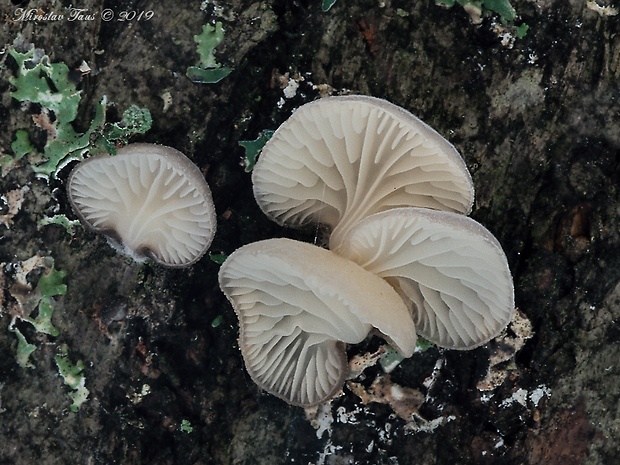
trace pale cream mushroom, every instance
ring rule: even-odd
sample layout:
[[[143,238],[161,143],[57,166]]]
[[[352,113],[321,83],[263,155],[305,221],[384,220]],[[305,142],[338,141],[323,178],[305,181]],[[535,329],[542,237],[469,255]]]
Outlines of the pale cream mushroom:
[[[191,265],[201,258],[210,245],[216,230],[216,217],[210,189],[198,167],[179,151],[170,147],[152,144],[131,144],[120,149],[115,156],[97,156],[81,162],[72,171],[67,182],[67,194],[75,213],[86,226],[108,236],[112,245],[140,262],[150,257],[159,264],[170,267],[182,267]]]
[[[221,268],[219,275],[220,286],[237,313],[240,329],[239,345],[249,374],[258,386],[294,405],[311,406],[330,398],[341,388],[347,371],[345,344],[360,343],[375,328],[405,357],[411,356],[415,347],[416,337],[412,319],[401,297],[384,280],[328,250],[309,244],[288,239],[270,239],[243,246],[230,255]]]
[[[353,226],[335,252],[354,261],[365,269],[387,280],[398,291],[410,308],[418,334],[442,347],[454,349],[472,349],[485,343],[499,334],[509,323],[514,312],[514,294],[513,283],[506,257],[498,241],[488,230],[472,219],[459,214],[416,208],[398,208],[372,215]]]
[[[270,218],[282,225],[297,226],[318,222],[332,227],[330,247],[335,247],[353,224],[371,214],[397,207],[412,206],[451,211],[466,214],[470,212],[473,203],[474,189],[467,167],[454,147],[434,130],[407,111],[384,100],[365,96],[343,96],[324,98],[300,107],[287,121],[280,126],[264,147],[252,175],[255,197],[260,207]]]

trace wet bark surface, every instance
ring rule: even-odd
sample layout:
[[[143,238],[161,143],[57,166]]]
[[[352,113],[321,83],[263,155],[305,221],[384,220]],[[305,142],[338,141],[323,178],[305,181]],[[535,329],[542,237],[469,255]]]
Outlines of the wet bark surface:
[[[462,8],[444,9],[429,1],[339,1],[328,13],[321,12],[320,0],[278,1],[233,0],[228,2],[82,2],[93,20],[18,20],[16,8],[35,8],[67,14],[69,2],[3,4],[0,37],[7,48],[19,37],[45,50],[53,62],[63,62],[73,69],[86,60],[91,70],[78,84],[83,94],[75,127],[84,132],[104,94],[110,102],[108,120],[116,120],[131,103],[151,110],[153,129],[132,140],[167,144],[184,152],[204,171],[214,195],[220,225],[211,252],[228,254],[247,242],[283,236],[312,240],[315,232],[289,231],[270,222],[256,206],[238,141],[254,139],[262,129],[276,129],[296,107],[327,92],[353,92],[384,98],[411,111],[443,134],[463,154],[477,188],[473,217],[488,228],[502,243],[514,276],[517,305],[534,330],[513,355],[519,332],[513,327],[503,340],[466,353],[430,348],[401,363],[386,382],[423,394],[424,403],[408,407],[416,416],[399,415],[398,403],[362,402],[349,386],[311,422],[304,411],[259,391],[246,374],[238,348],[236,316],[216,285],[219,266],[207,257],[188,270],[167,270],[152,264],[135,264],[117,254],[101,237],[78,227],[72,235],[57,225],[39,226],[41,216],[59,212],[75,219],[63,192],[68,168],[48,182],[36,177],[25,159],[0,180],[1,194],[27,186],[21,207],[9,225],[1,225],[0,260],[3,264],[3,304],[0,316],[0,464],[331,464],[610,464],[618,457],[620,438],[619,328],[620,309],[620,210],[618,200],[620,133],[620,28],[617,16],[606,15],[581,0],[525,0],[512,2],[529,32],[518,40],[491,15],[475,26]],[[17,338],[9,329],[16,298],[17,265],[38,254],[53,258],[56,269],[65,270],[66,295],[58,297],[52,320],[59,335],[39,334],[26,324],[17,325],[35,349],[29,369],[16,362]],[[45,143],[45,134],[32,123],[39,109],[13,100],[8,78],[15,75],[15,62],[4,52],[0,79],[3,154],[10,154],[15,131],[25,127],[39,150]],[[195,84],[185,77],[185,70],[199,61],[193,36],[215,20],[224,23],[225,38],[215,51],[218,61],[234,70],[218,84]],[[74,362],[81,359],[89,398],[75,413],[53,358],[63,349]],[[494,389],[480,389],[495,356],[504,349],[510,356],[493,368],[501,381]],[[154,11],[149,21],[117,21],[122,11]],[[372,366],[357,383],[368,389],[381,370]],[[378,339],[350,349],[351,355],[378,348]],[[300,86],[289,99],[282,89],[293,78]],[[117,15],[111,22],[100,19],[106,7]],[[36,283],[40,269],[29,273],[27,282]],[[163,94],[173,99],[165,107]]]

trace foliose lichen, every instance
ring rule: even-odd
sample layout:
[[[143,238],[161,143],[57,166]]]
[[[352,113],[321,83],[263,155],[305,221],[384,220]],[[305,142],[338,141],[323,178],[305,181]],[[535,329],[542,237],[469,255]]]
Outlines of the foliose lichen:
[[[24,368],[35,368],[28,357],[36,350],[37,346],[30,343],[17,326],[18,320],[31,325],[36,333],[57,337],[59,332],[52,322],[53,313],[57,305],[57,298],[66,294],[67,286],[63,281],[66,275],[64,271],[55,269],[53,258],[36,255],[27,260],[13,265],[16,271],[15,282],[9,289],[9,293],[15,300],[9,308],[12,317],[8,330],[14,333],[18,340],[16,359],[18,364]],[[44,269],[35,287],[27,281],[26,277],[30,272],[37,269]]]
[[[529,27],[528,25],[524,23],[518,26],[514,25],[514,22],[517,18],[517,13],[515,9],[512,5],[509,0],[435,0],[435,4],[450,8],[457,4],[461,5],[465,11],[469,14],[472,23],[477,24],[481,23],[483,16],[493,13],[499,15],[501,22],[514,27],[517,37],[521,38],[525,36]]]
[[[224,30],[220,21],[213,26],[206,23],[203,27],[202,33],[194,36],[194,40],[197,44],[197,51],[200,56],[200,60],[197,66],[191,66],[187,68],[186,76],[196,83],[216,83],[220,81],[230,74],[233,68],[228,67],[223,67],[217,60],[214,54],[214,49],[220,44],[224,37]]]
[[[116,145],[120,143],[124,145],[128,143],[129,139],[135,135],[146,133],[152,126],[152,118],[149,110],[132,104],[123,112],[123,116],[121,122],[107,123],[104,128],[93,141],[91,149],[91,153],[104,152],[112,154],[116,154]]]
[[[516,10],[511,5],[509,0],[435,0],[435,3],[447,7],[451,7],[457,4],[461,5],[471,16],[473,12],[477,11],[479,16],[489,11],[499,14],[502,19],[506,21],[513,21],[516,17]]]
[[[189,434],[193,432],[193,428],[191,425],[190,421],[186,419],[183,419],[179,428],[179,430],[185,433]]]
[[[7,329],[17,337],[16,362],[20,367],[32,369],[36,368],[30,357],[40,346],[36,343],[31,342],[27,339],[35,339],[49,346],[55,346],[58,352],[55,359],[59,375],[64,379],[64,383],[72,389],[68,396],[72,401],[70,409],[75,412],[87,400],[89,392],[85,385],[82,362],[72,363],[68,355],[68,348],[66,344],[57,344],[54,339],[44,338],[45,335],[57,338],[61,334],[52,321],[54,312],[59,304],[59,298],[67,293],[67,287],[65,283],[66,271],[55,269],[53,257],[36,255],[29,259],[7,266],[14,270],[13,284],[8,287],[8,293],[13,299],[0,307],[6,307],[12,318]],[[31,278],[38,271],[42,272],[35,284]],[[6,284],[5,280],[6,276],[4,272],[0,276],[2,287]],[[37,336],[25,336],[33,331]],[[30,325],[32,330],[27,329]]]
[[[337,0],[323,0],[322,3],[322,11],[326,12],[335,4]]]
[[[245,172],[251,172],[256,162],[258,156],[260,152],[269,139],[272,137],[275,131],[271,130],[264,130],[259,133],[257,138],[253,140],[242,140],[237,143],[245,149],[245,157],[242,162]]]
[[[132,135],[146,132],[151,126],[151,117],[149,111],[132,105],[125,111],[122,122],[106,125],[105,121],[107,100],[105,96],[96,104],[94,117],[84,133],[77,132],[72,125],[77,115],[82,93],[70,77],[69,68],[63,63],[52,63],[43,50],[30,45],[26,51],[19,51],[14,47],[8,50],[9,55],[15,60],[17,67],[16,74],[8,80],[15,90],[10,95],[18,101],[37,105],[38,114],[33,115],[33,120],[37,127],[46,133],[44,150],[40,154],[30,139],[27,129],[17,130],[11,146],[14,155],[5,155],[0,158],[0,164],[3,176],[16,166],[22,159],[26,158],[37,176],[47,179],[55,177],[59,171],[71,161],[83,159],[87,153],[94,151],[106,151],[114,154],[115,142],[125,143]]]
[[[62,167],[72,160],[82,159],[89,145],[91,135],[94,131],[103,127],[105,115],[103,102],[98,105],[95,116],[86,132],[82,134],[76,132],[71,123],[76,119],[82,91],[77,90],[75,83],[69,79],[69,68],[63,63],[52,63],[43,50],[32,47],[25,52],[20,52],[13,48],[8,51],[17,64],[17,74],[8,80],[15,89],[10,95],[17,100],[40,105],[41,109],[40,114],[33,117],[35,124],[46,132],[47,138],[43,153],[38,153],[29,140],[25,130],[17,131],[12,147],[17,161],[28,155],[35,174],[45,178],[55,174]],[[14,161],[5,159],[2,164],[5,172],[7,163],[14,163]]]
[[[86,379],[83,373],[84,365],[80,359],[74,364],[70,359],[67,353],[67,347],[63,345],[59,348],[61,352],[55,356],[54,359],[57,366],[59,375],[63,378],[64,382],[71,390],[68,395],[72,402],[69,408],[73,412],[77,412],[83,403],[88,400],[89,391],[85,385]]]
[[[70,220],[66,215],[62,214],[58,214],[51,216],[43,216],[38,222],[38,226],[43,227],[51,224],[55,224],[60,226],[64,228],[67,233],[72,236],[74,232],[75,228],[81,226],[80,220]]]

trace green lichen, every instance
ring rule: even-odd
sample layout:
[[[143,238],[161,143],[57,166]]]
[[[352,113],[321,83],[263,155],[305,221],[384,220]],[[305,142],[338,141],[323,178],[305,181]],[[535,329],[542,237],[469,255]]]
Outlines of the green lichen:
[[[215,26],[212,26],[208,24],[204,25],[202,33],[194,36],[194,40],[198,44],[197,51],[200,56],[199,66],[204,69],[213,68],[218,68],[221,66],[217,61],[213,52],[214,50],[224,38],[224,31],[221,22],[217,22]]]
[[[60,270],[56,270],[52,265],[51,269],[46,270],[39,280],[35,290],[35,294],[40,296],[37,315],[34,319],[28,319],[24,320],[32,324],[37,332],[47,334],[55,337],[59,335],[59,332],[52,323],[52,317],[56,304],[55,296],[65,295],[68,287],[63,282],[66,272]]]
[[[219,315],[213,319],[211,323],[211,327],[216,328],[221,325],[221,324],[223,321],[223,316],[221,315]]]
[[[68,355],[66,346],[60,347],[61,352],[54,357],[58,370],[59,375],[63,378],[64,382],[71,390],[68,395],[72,402],[70,410],[76,413],[83,403],[88,400],[89,391],[85,386],[86,379],[83,373],[84,365],[80,359],[74,365],[71,361]]]
[[[416,344],[416,351],[420,352],[424,352],[430,348],[435,346],[435,344],[419,336],[418,336]]]
[[[52,316],[55,309],[55,300],[50,297],[42,297],[39,303],[37,317],[33,319],[28,319],[24,320],[32,324],[36,331],[40,333],[48,334],[55,337],[59,335],[59,332],[52,323]]]
[[[224,254],[221,254],[209,253],[209,257],[211,261],[219,265],[223,264],[226,259],[227,259],[228,255]]]
[[[51,216],[43,216],[38,222],[38,226],[44,226],[54,224],[62,226],[69,235],[73,235],[75,228],[81,224],[79,220],[70,220],[66,215],[62,214]]]
[[[484,10],[488,10],[496,13],[505,21],[510,22],[516,20],[516,11],[513,7],[508,0],[484,0],[480,2],[484,12]]]
[[[36,291],[44,297],[51,298],[55,296],[65,295],[67,291],[67,285],[62,282],[66,276],[66,272],[61,270],[56,270],[54,266],[53,266],[43,274],[38,281]]]
[[[19,160],[25,156],[35,151],[36,151],[35,147],[31,144],[29,139],[28,132],[22,129],[17,131],[16,130],[15,139],[11,145],[11,149],[13,150],[16,159]]]
[[[88,153],[105,151],[114,154],[116,143],[126,144],[130,136],[143,133],[150,129],[152,122],[149,110],[132,105],[125,111],[121,123],[106,124],[107,98],[103,98],[96,104],[94,117],[85,133],[78,133],[72,125],[77,115],[82,93],[69,77],[69,68],[63,63],[52,63],[43,50],[32,47],[24,53],[12,48],[8,51],[17,64],[17,72],[9,80],[14,89],[10,96],[21,102],[29,102],[40,106],[40,113],[33,118],[38,126],[46,132],[47,136],[43,152],[39,153],[32,143],[25,128],[18,130],[11,146],[14,156],[7,155],[0,159],[3,176],[25,156],[37,175],[44,178],[56,177],[59,170],[71,161],[83,159]]]
[[[19,366],[23,368],[34,368],[34,366],[30,360],[30,355],[36,350],[36,346],[28,342],[26,338],[16,326],[10,325],[8,330],[15,334],[18,340],[16,355],[16,360]]]
[[[59,335],[59,331],[54,326],[52,322],[52,318],[56,305],[55,297],[66,294],[67,286],[63,282],[66,272],[60,270],[56,270],[52,264],[52,267],[44,272],[41,276],[31,298],[39,301],[36,305],[38,315],[34,318],[24,315],[21,319],[31,324],[37,332],[50,335],[55,337]]]
[[[19,306],[8,328],[17,338],[17,346],[16,361],[22,368],[34,368],[29,356],[38,348],[35,344],[30,343],[16,325],[18,319],[33,326],[37,334],[45,334],[55,337],[59,336],[59,332],[52,323],[53,312],[58,304],[56,298],[66,294],[67,286],[64,282],[66,272],[55,269],[52,257],[35,256],[25,262],[21,262],[18,267],[20,274],[15,280],[20,284],[10,288],[11,293],[16,300]],[[58,346],[59,352],[55,357],[59,375],[63,378],[64,382],[71,390],[68,395],[72,402],[70,409],[75,413],[88,398],[89,392],[85,385],[85,378],[82,372],[84,367],[82,361],[73,364],[67,354],[68,350],[65,344]],[[33,289],[25,279],[35,268],[44,268],[42,273]],[[36,308],[36,317],[30,316]]]
[[[220,81],[230,74],[232,68],[222,66],[217,60],[214,54],[215,48],[220,44],[224,37],[224,31],[221,22],[217,22],[214,27],[208,24],[203,26],[202,33],[194,36],[194,40],[197,44],[197,51],[200,57],[200,60],[197,66],[191,66],[187,68],[186,76],[196,83],[216,83]]]
[[[525,23],[515,27],[516,31],[516,34],[519,39],[521,39],[525,37],[529,29],[529,25]]]
[[[30,162],[35,173],[41,177],[48,178],[69,162],[82,159],[89,145],[91,134],[102,127],[105,119],[105,106],[102,101],[97,107],[96,113],[87,131],[81,135],[71,126],[77,115],[81,94],[69,77],[69,68],[63,63],[51,63],[49,57],[40,49],[33,48],[23,53],[9,48],[9,53],[17,63],[17,74],[8,80],[15,89],[10,95],[17,100],[40,105],[42,111],[38,116],[38,125],[47,132],[47,138],[43,153],[37,153],[24,130],[17,131],[12,147],[17,161],[27,154],[30,154]]]
[[[395,349],[390,346],[386,346],[386,350],[381,356],[379,360],[379,364],[386,373],[392,372],[405,358]]]
[[[258,156],[260,152],[269,139],[273,136],[274,130],[262,130],[256,140],[243,140],[238,142],[239,145],[245,149],[245,157],[243,162],[244,168],[246,172],[251,172],[256,162]]]
[[[484,15],[491,12],[498,14],[503,22],[512,23],[517,17],[516,11],[509,0],[435,0],[436,4],[447,7],[451,7],[457,4],[461,5],[472,17]]]
[[[7,154],[0,156],[1,175],[5,176],[10,170],[14,168],[21,159],[28,155],[36,152],[36,148],[30,143],[28,132],[25,130],[21,129],[16,131],[14,140],[11,145],[11,149],[14,155]]]
[[[104,128],[97,136],[93,142],[91,152],[95,153],[100,152],[106,152],[112,154],[116,154],[116,144],[120,143],[124,145],[128,143],[129,139],[135,135],[146,133],[152,126],[152,117],[149,110],[132,104],[123,112],[123,116],[121,122],[111,123],[107,123]]]
[[[9,53],[17,63],[18,69],[17,76],[8,80],[16,89],[10,95],[21,102],[28,101],[37,103],[53,112],[56,118],[64,123],[71,123],[77,115],[80,93],[73,82],[69,80],[69,68],[63,63],[50,63],[49,57],[40,50],[33,48],[24,53],[22,53],[10,48]]]
[[[337,0],[323,0],[322,3],[322,11],[326,12],[335,4]]]
[[[25,291],[20,288],[12,289],[12,293],[19,306],[19,312],[13,317],[8,329],[16,335],[18,342],[16,357],[17,363],[24,368],[34,368],[29,359],[30,355],[36,350],[37,346],[30,343],[25,336],[16,326],[17,320],[30,324],[36,333],[57,337],[59,332],[52,322],[53,313],[57,305],[57,297],[66,294],[67,288],[63,281],[66,275],[64,271],[55,269],[52,257],[39,257],[37,268],[43,267],[44,269],[34,289]]]
[[[193,428],[189,420],[183,419],[181,422],[181,424],[179,430],[185,433],[189,434],[193,432]]]

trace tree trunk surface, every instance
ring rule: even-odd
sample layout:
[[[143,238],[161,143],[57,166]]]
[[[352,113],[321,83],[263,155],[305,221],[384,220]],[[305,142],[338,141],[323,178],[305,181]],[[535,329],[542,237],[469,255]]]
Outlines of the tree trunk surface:
[[[190,269],[167,269],[151,264],[134,264],[107,245],[105,238],[77,226],[71,234],[59,225],[40,225],[41,217],[62,214],[76,220],[64,193],[69,166],[47,181],[35,175],[25,157],[0,179],[4,215],[10,216],[0,239],[3,291],[0,318],[0,464],[216,464],[220,465],[303,464],[485,464],[606,465],[617,462],[620,451],[620,208],[617,185],[620,181],[620,24],[609,4],[572,0],[513,0],[518,19],[506,26],[495,13],[483,17],[478,26],[460,5],[444,9],[431,0],[339,0],[328,12],[321,11],[321,0],[139,1],[81,2],[87,18],[69,20],[70,2],[3,2],[1,92],[2,154],[10,155],[17,130],[25,128],[39,152],[46,143],[46,132],[32,122],[42,108],[12,98],[16,62],[7,52],[17,41],[44,49],[52,63],[64,63],[73,71],[86,61],[91,71],[78,77],[81,100],[74,128],[84,133],[105,95],[108,121],[117,121],[131,104],[151,110],[153,128],[131,140],[171,145],[185,153],[206,173],[218,212],[218,231],[210,253],[230,254],[243,244],[282,235],[312,242],[315,232],[293,231],[270,222],[256,205],[239,141],[256,139],[262,130],[275,130],[296,108],[325,94],[357,93],[384,98],[414,113],[456,145],[472,174],[477,193],[472,217],[495,234],[508,256],[524,332],[513,326],[503,338],[468,352],[430,348],[404,361],[383,381],[405,398],[372,402],[353,393],[351,383],[315,416],[261,391],[246,373],[237,343],[238,319],[216,283],[219,265],[206,256]],[[20,321],[15,324],[34,349],[25,368],[17,362],[18,338],[10,329],[19,295],[19,266],[36,255],[54,258],[54,268],[65,272],[66,293],[56,296],[52,322],[59,334],[47,335]],[[225,35],[214,56],[233,72],[216,84],[196,84],[186,78],[186,68],[199,62],[194,35],[220,21]],[[64,353],[74,364],[81,360],[88,398],[74,411],[55,358]],[[19,19],[20,9],[65,15],[63,19]],[[368,390],[381,371],[373,366],[354,382]],[[8,193],[19,190],[24,203],[10,215]],[[373,339],[349,350],[351,355],[374,350],[381,341]],[[25,282],[33,288],[46,267],[29,272]],[[528,24],[527,35],[519,39],[513,25]],[[153,12],[147,21],[123,13]],[[111,21],[101,18],[107,8],[115,14]],[[423,394],[424,402],[416,405],[414,392]],[[486,387],[490,370],[497,381]]]

